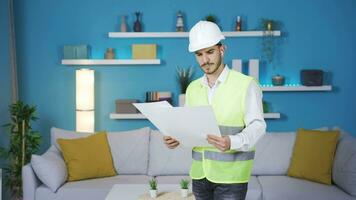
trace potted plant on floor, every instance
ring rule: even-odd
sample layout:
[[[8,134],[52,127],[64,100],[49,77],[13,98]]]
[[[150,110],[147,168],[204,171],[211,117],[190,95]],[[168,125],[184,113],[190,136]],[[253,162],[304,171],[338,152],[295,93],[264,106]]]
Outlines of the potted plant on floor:
[[[189,180],[185,179],[182,179],[180,182],[181,192],[181,196],[184,198],[188,197],[188,190],[189,184]]]
[[[177,79],[180,86],[180,90],[179,101],[179,106],[184,106],[185,100],[185,96],[186,90],[188,86],[192,80],[193,72],[193,67],[191,66],[187,68],[178,67],[176,68],[177,74]]]
[[[149,193],[150,191],[150,197],[152,198],[156,198],[157,196],[157,183],[156,179],[153,178],[149,180],[149,184],[150,188]]]
[[[9,133],[9,145],[7,148],[3,147],[0,147],[0,157],[4,158],[7,162],[4,168],[5,176],[5,186],[10,190],[11,194],[11,199],[14,200],[22,199],[22,167],[27,164],[30,160],[32,154],[36,153],[39,148],[40,140],[41,138],[39,132],[32,130],[31,122],[38,119],[35,115],[36,107],[27,105],[20,101],[18,101],[15,103],[10,105],[9,109],[11,116],[11,122],[3,126],[7,128]]]

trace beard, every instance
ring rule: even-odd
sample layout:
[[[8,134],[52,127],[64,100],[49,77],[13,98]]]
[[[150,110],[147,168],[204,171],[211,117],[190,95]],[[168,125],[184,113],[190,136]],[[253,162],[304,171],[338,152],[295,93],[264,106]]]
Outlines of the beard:
[[[202,65],[201,66],[201,67],[204,72],[204,73],[209,75],[213,74],[218,70],[221,65],[221,60],[222,62],[221,56],[217,61],[216,63],[210,63],[212,62],[205,63]]]

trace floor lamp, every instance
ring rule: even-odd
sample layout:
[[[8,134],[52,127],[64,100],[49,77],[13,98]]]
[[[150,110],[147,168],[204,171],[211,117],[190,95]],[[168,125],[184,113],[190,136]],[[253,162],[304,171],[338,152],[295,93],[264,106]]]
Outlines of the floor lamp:
[[[82,132],[93,133],[94,131],[95,118],[94,111],[94,70],[86,69],[76,70],[76,132]]]

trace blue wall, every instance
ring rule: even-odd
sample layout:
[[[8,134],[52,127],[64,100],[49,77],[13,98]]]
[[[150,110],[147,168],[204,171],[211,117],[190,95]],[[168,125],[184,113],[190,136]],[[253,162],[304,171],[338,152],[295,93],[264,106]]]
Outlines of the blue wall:
[[[6,137],[5,129],[1,125],[9,122],[8,106],[11,102],[10,77],[9,57],[8,48],[8,4],[6,0],[1,0],[0,3],[0,61],[0,146],[6,146],[8,143],[8,137]],[[3,195],[3,199],[8,196],[5,192],[4,188],[2,194]],[[0,158],[0,165],[1,167],[4,161]]]
[[[8,6],[7,1],[2,0],[0,3],[0,58],[0,146],[3,146],[6,142],[4,135],[6,131],[1,126],[2,125],[9,122],[8,106],[11,102],[10,71],[9,63],[8,38],[8,10],[7,12]]]
[[[354,36],[356,29],[356,3],[352,0],[341,0],[287,1],[281,0],[259,1],[226,0],[221,3],[210,0],[197,0],[193,1],[181,0],[141,0],[119,1],[107,0],[97,1],[79,0],[75,1],[67,0],[55,1],[40,0],[36,1],[17,1],[15,5],[20,98],[29,103],[37,105],[40,119],[36,124],[35,128],[41,131],[44,138],[43,148],[48,147],[50,126],[54,126],[67,129],[75,129],[75,68],[60,65],[62,47],[66,44],[91,44],[93,58],[102,58],[106,48],[111,47],[115,48],[119,58],[130,58],[130,45],[134,43],[157,43],[159,47],[158,56],[163,60],[163,64],[155,66],[90,67],[96,70],[96,130],[125,130],[150,125],[146,120],[109,120],[109,114],[115,110],[115,98],[134,98],[143,101],[145,92],[156,90],[174,92],[176,104],[178,91],[175,73],[175,66],[196,66],[196,78],[202,74],[198,68],[193,54],[187,52],[188,39],[108,39],[107,32],[119,30],[120,15],[127,14],[131,31],[135,11],[143,11],[144,31],[174,31],[176,19],[175,15],[178,10],[185,12],[185,23],[188,28],[209,13],[216,15],[223,30],[228,31],[233,29],[235,19],[238,14],[243,16],[245,28],[256,29],[261,18],[271,18],[279,20],[283,23],[283,37],[278,39],[281,44],[275,66],[262,65],[261,83],[270,83],[270,77],[277,73],[285,75],[288,83],[299,83],[299,70],[305,68],[319,68],[331,73],[330,83],[334,88],[332,92],[310,92],[264,93],[264,99],[272,104],[273,111],[283,113],[282,120],[268,120],[268,131],[294,130],[300,127],[310,128],[337,125],[356,135],[356,127],[355,123],[356,113],[354,103],[356,99],[354,94],[352,77],[356,72],[356,40]],[[261,38],[228,38],[225,43],[228,47],[225,59],[230,66],[233,58],[241,58],[246,61],[251,58],[259,58],[261,54],[260,50]],[[1,73],[1,79],[5,76]]]

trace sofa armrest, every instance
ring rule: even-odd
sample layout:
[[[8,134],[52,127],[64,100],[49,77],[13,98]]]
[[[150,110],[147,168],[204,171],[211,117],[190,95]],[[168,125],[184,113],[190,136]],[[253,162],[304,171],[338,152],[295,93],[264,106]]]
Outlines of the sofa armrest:
[[[37,188],[41,183],[39,179],[36,176],[34,172],[30,163],[22,167],[22,174],[23,192],[23,200],[35,200],[35,193]]]

